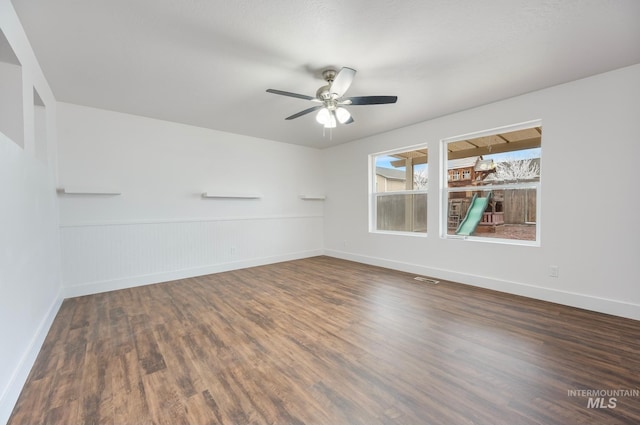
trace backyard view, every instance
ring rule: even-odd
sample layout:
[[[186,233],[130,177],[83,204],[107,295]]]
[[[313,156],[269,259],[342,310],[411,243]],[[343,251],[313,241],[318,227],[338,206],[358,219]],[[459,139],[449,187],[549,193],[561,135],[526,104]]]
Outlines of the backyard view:
[[[427,233],[427,148],[382,155],[375,157],[375,194],[376,230],[383,231],[408,232]]]
[[[446,144],[448,152],[447,171],[447,195],[448,205],[446,206],[447,234],[451,235],[533,241],[537,240],[538,208],[538,197],[540,181],[541,127],[537,126],[474,138],[451,141]]]
[[[540,175],[541,141],[542,127],[538,125],[472,138],[446,141],[443,147],[447,149],[445,201],[442,207],[442,216],[446,223],[446,235],[529,241],[537,241]],[[427,233],[428,153],[425,146],[408,150],[374,156],[375,176],[373,207],[375,211],[375,231]]]

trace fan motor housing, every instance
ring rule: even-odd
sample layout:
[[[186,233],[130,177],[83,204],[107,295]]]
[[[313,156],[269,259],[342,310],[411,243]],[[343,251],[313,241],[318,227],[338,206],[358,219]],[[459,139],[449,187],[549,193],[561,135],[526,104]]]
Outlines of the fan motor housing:
[[[331,99],[330,86],[331,88],[330,84],[321,87],[317,90],[316,94],[316,98],[317,98],[324,101],[327,100]]]
[[[328,84],[319,88],[316,93],[316,98],[317,98],[323,101],[331,100],[333,97],[330,91],[331,86],[338,72],[334,69],[327,69],[322,72],[323,78]]]
[[[329,83],[333,82],[337,74],[337,71],[334,69],[327,69],[322,72],[323,79]]]

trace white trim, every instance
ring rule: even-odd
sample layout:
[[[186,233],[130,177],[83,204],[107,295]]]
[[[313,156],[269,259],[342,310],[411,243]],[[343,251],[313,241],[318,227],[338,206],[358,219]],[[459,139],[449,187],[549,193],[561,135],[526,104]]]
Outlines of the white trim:
[[[428,143],[424,142],[413,145],[405,146],[398,148],[396,148],[389,150],[382,151],[369,154],[369,155],[373,160],[374,165],[375,163],[375,156],[390,155],[396,153],[400,153],[422,149],[427,149],[427,155],[428,153]],[[375,165],[374,168],[375,171]]]
[[[325,250],[325,255],[333,257],[387,268],[469,285],[559,304],[632,319],[640,321],[640,304],[635,304],[622,301],[586,295],[578,293],[547,288],[525,283],[516,282],[473,274],[457,272],[452,270],[437,268],[367,256],[336,250]]]
[[[374,192],[373,195],[377,196],[375,197],[381,196],[400,195],[421,194],[428,194],[428,190],[422,189],[419,190],[406,190],[398,191],[378,192]]]
[[[377,192],[376,163],[376,154],[370,154],[368,157],[368,167],[367,171],[368,191],[368,201],[367,199],[368,207],[368,231],[370,232],[374,231],[377,227],[377,220],[376,213],[377,215],[376,205],[376,197],[372,196]]]
[[[508,245],[528,246],[533,247],[539,247],[541,246],[539,241],[530,240],[514,239],[498,238],[494,237],[472,236],[451,234],[447,234],[441,238],[443,239],[454,240],[461,240],[475,242]]]
[[[389,235],[398,236],[402,236],[419,237],[426,238],[428,235],[427,231],[423,232],[418,232],[400,231],[378,230],[371,230],[370,233],[372,234]]]
[[[135,287],[212,274],[228,271],[264,265],[293,260],[307,258],[322,255],[324,251],[319,250],[302,251],[267,257],[261,257],[206,266],[144,275],[133,276],[124,278],[109,280],[84,283],[79,285],[69,286],[63,287],[63,294],[64,298],[70,298]]]
[[[157,224],[184,223],[207,222],[245,221],[266,220],[295,219],[322,218],[325,216],[316,214],[317,215],[284,215],[262,216],[255,216],[215,217],[187,218],[163,219],[148,219],[112,221],[83,222],[75,223],[62,224],[58,227],[63,228],[87,227],[136,225]]]
[[[63,300],[60,291],[40,323],[36,332],[19,362],[13,374],[2,391],[0,398],[0,424],[7,423],[17,401],[40,351],[47,335],[59,310]]]

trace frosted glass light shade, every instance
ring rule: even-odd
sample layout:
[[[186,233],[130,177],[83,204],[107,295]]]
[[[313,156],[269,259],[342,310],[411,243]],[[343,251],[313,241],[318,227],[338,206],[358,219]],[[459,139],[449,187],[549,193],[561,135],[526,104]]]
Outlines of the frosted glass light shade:
[[[351,117],[351,116],[348,110],[342,107],[338,107],[335,111],[335,114],[338,121],[342,124],[343,124],[348,121]]]
[[[337,124],[335,115],[332,113],[329,114],[329,118],[327,121],[324,125],[325,128],[335,128]]]
[[[331,116],[331,114],[327,108],[323,108],[318,111],[318,112],[316,116],[316,121],[321,124],[325,124],[330,120]]]

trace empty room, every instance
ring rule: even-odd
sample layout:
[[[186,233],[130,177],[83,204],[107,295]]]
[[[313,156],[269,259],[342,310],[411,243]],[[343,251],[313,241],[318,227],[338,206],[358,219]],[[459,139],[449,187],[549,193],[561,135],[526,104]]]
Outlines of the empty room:
[[[640,2],[633,0],[291,1],[81,1],[0,0],[0,424],[231,424],[628,425],[640,423],[640,235],[637,178],[640,155]]]

